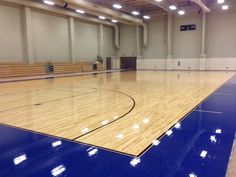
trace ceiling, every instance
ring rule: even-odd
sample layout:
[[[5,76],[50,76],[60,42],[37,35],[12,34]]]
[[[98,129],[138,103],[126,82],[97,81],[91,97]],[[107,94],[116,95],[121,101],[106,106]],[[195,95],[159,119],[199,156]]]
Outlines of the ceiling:
[[[123,8],[119,11],[121,11],[125,13],[130,14],[133,10],[137,10],[138,11],[143,15],[147,13],[152,13],[154,12],[158,14],[164,13],[165,11],[159,7],[146,0],[91,0],[89,1],[109,8],[112,8],[112,6],[115,2],[116,3],[122,4]]]
[[[137,10],[143,15],[159,15],[167,12],[161,8],[157,5],[158,3],[153,0],[89,0],[89,1],[106,7],[111,8],[114,3],[117,3],[122,4],[123,8],[120,11],[124,13],[130,14],[133,10]],[[164,0],[159,4],[167,9],[168,9],[169,5],[175,5],[179,8],[177,9],[182,9],[188,11],[199,11],[202,9],[191,0]],[[209,7],[213,7],[217,4],[217,0],[202,0],[202,1],[205,5]],[[226,2],[231,4],[234,1],[235,3],[235,0],[230,0],[226,0]]]
[[[157,2],[150,0],[89,0],[89,1],[106,7],[111,8],[114,3],[117,3],[122,4],[123,8],[121,10],[122,12],[130,14],[133,10],[138,10],[143,15],[147,14],[150,15],[154,14],[158,15],[166,12],[161,8],[154,4]],[[159,4],[168,9],[168,6],[173,4],[176,5],[181,8],[191,8],[196,9],[196,8],[200,9],[197,5],[190,0],[162,0],[164,1]],[[215,0],[205,0],[202,2],[205,2],[206,4],[210,4],[208,3]]]

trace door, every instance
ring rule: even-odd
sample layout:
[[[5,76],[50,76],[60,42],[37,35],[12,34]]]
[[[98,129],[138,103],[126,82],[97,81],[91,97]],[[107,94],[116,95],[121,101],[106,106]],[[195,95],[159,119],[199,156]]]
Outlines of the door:
[[[137,57],[121,57],[120,62],[120,67],[121,69],[125,69],[136,70],[136,63]]]
[[[111,70],[112,69],[111,62],[111,57],[107,57],[106,60],[106,66],[107,70]]]

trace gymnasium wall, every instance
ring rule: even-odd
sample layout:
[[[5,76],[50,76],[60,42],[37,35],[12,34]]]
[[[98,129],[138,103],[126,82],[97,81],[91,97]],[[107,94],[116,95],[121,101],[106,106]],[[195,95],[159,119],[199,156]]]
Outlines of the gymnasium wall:
[[[167,48],[167,32],[166,34],[167,28],[167,23],[166,18],[165,16],[161,16],[156,19],[158,20],[153,21],[148,23],[148,30],[149,34],[148,39],[148,47],[143,47],[142,53],[143,55],[143,59],[164,59],[166,58]]]
[[[45,62],[49,61],[60,62],[71,62],[69,28],[69,18],[42,11],[32,10],[31,8],[31,19],[32,41],[33,54],[34,62]],[[17,6],[8,5],[0,3],[0,52],[0,62],[27,62],[25,48],[26,39],[24,13],[24,9]],[[75,20],[74,26],[75,36],[75,61],[93,61],[97,59],[98,52],[99,48],[98,37],[99,25]],[[103,40],[103,49],[104,57],[111,57],[115,55],[114,38],[114,28],[104,25]]]
[[[77,61],[81,60],[86,61],[93,61],[97,58],[98,50],[98,33],[97,35],[98,26],[95,24],[84,23],[82,22],[76,21],[75,24],[75,39],[76,53],[76,57]]]
[[[23,18],[23,13],[20,8],[15,7],[1,6],[0,4],[0,61],[5,62],[19,62],[24,61],[25,52],[24,49],[24,31],[22,22]]]
[[[69,35],[68,22],[67,18],[63,17],[59,17],[39,12],[32,11],[31,15],[32,17],[32,24],[33,46],[34,60],[37,62],[44,62],[51,61],[66,62],[70,58],[69,51]]]
[[[104,43],[103,46],[104,52],[103,50],[103,55],[106,57],[111,57],[116,55],[114,42],[113,38],[114,40],[114,32],[112,28],[110,27],[104,26],[103,31],[104,29],[103,39]]]
[[[39,11],[31,10],[31,17],[32,19],[31,24],[33,48],[33,54],[35,62],[44,62],[48,61],[65,62],[71,62],[69,39],[69,18]],[[236,70],[236,49],[235,51],[236,42],[235,38],[236,34],[236,9],[232,9],[226,12],[218,11],[214,11],[208,14],[207,21],[206,53],[207,57],[206,62],[206,70]],[[193,13],[185,16],[175,16],[173,20],[173,58],[171,61],[172,68],[179,70],[183,69],[198,70],[200,66],[201,40],[201,15],[197,13]],[[0,58],[0,62],[26,62],[25,41],[26,36],[25,33],[24,10],[16,6],[11,6],[0,3]],[[164,15],[148,22],[148,46],[147,48],[142,45],[139,49],[141,56],[138,60],[138,69],[167,69],[167,17]],[[103,54],[104,58],[109,57],[113,57],[113,68],[119,68],[119,58],[123,56],[138,56],[137,33],[136,26],[126,25],[120,25],[120,49],[115,49],[114,42],[114,32],[113,28],[104,25],[103,30]],[[99,53],[100,44],[99,39],[99,25],[75,20],[75,61],[94,61]],[[179,27],[185,24],[196,24],[198,28],[194,31],[180,32]]]
[[[137,50],[136,30],[136,26],[126,25],[122,25],[124,24],[120,25],[120,49],[117,49],[117,53],[118,57],[131,56],[137,56]]]
[[[235,50],[236,42],[234,36],[236,36],[236,9],[232,9],[226,12],[218,11],[214,10],[210,13],[207,18],[206,45],[206,62],[205,60],[207,70],[236,70],[236,48]],[[171,61],[173,69],[180,70],[198,70],[200,66],[201,44],[201,36],[202,28],[201,15],[197,13],[192,14],[183,16],[175,16],[173,22],[173,57]],[[166,69],[167,61],[167,53],[166,36],[165,32],[166,28],[164,24],[168,23],[165,17],[149,22],[149,45],[147,49],[143,49],[143,58],[138,61],[138,69]],[[196,24],[196,31],[179,32],[180,25],[184,25],[187,24]]]
[[[206,70],[236,70],[236,52],[235,48],[236,44],[234,37],[236,34],[236,10],[230,10],[226,12],[219,11],[217,12],[214,11],[208,15],[207,19],[206,62]],[[173,22],[173,51],[172,68],[178,70],[198,70],[200,66],[201,44],[201,35],[202,29],[201,14],[193,13],[193,14],[182,16],[175,16]],[[138,60],[138,69],[166,69],[167,59],[167,36],[166,32],[167,26],[167,19],[164,15],[155,20],[148,23],[149,38],[148,39],[149,43],[147,48],[143,47],[141,48],[142,58]],[[116,59],[119,59],[120,56],[132,56],[135,51],[137,57],[137,50],[135,50],[136,32],[134,27],[122,25],[121,30],[121,46],[122,46]],[[180,26],[185,24],[196,24],[196,30],[194,31],[180,32]],[[119,68],[119,61],[114,59],[114,68]]]

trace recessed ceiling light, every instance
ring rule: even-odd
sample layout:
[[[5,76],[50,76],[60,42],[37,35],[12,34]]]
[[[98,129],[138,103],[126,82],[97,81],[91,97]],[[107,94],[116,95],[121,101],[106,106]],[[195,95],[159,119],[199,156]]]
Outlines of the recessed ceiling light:
[[[113,23],[117,23],[118,21],[113,19],[111,20]]]
[[[178,8],[174,5],[170,5],[169,8],[169,9],[173,11],[177,9]]]
[[[228,10],[229,8],[229,6],[227,5],[223,5],[222,8],[224,10]]]
[[[103,16],[99,16],[98,18],[104,20],[107,18]]]
[[[142,17],[145,19],[150,19],[151,17],[146,15]]]
[[[225,2],[225,0],[217,0],[218,4],[221,4]]]
[[[157,2],[162,2],[164,0],[154,0]]]
[[[185,13],[185,11],[181,10],[179,11],[178,12],[179,15],[184,15]]]
[[[113,4],[113,7],[117,9],[121,9],[123,7],[119,4]]]
[[[137,11],[132,11],[132,14],[138,16],[136,15],[140,15],[141,14]]]
[[[82,14],[86,13],[85,12],[85,11],[78,9],[77,8],[76,12]]]
[[[43,2],[48,5],[55,5],[55,3],[53,2],[48,0],[44,0]]]

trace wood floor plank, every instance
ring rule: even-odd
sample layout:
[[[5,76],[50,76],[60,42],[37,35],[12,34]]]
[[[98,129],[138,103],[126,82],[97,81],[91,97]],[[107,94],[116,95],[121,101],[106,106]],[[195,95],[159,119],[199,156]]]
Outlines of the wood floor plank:
[[[0,84],[0,122],[6,124],[48,134],[78,141],[134,155],[137,155],[150,145],[152,141],[156,139],[165,132],[211,93],[214,91],[233,75],[233,72],[200,72],[160,71],[156,72],[152,71],[136,71],[107,74],[92,75],[44,80],[40,80]],[[135,107],[132,109],[134,105],[135,100]]]

